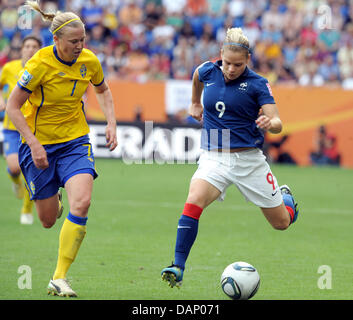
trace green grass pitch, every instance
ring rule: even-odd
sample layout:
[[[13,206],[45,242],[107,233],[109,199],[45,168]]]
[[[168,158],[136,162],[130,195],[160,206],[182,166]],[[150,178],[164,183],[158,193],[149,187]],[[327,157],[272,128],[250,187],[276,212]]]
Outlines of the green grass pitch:
[[[69,271],[68,277],[80,299],[169,300],[183,300],[228,299],[220,288],[220,275],[227,265],[236,261],[247,261],[258,269],[261,279],[261,285],[253,300],[296,299],[352,299],[353,281],[352,227],[353,223],[352,196],[353,170],[334,168],[271,166],[280,184],[288,184],[292,189],[300,207],[301,212],[297,222],[284,232],[272,229],[258,208],[246,202],[235,187],[229,187],[224,203],[216,202],[204,211],[200,221],[198,237],[188,259],[182,289],[170,288],[160,278],[161,269],[170,264],[173,258],[177,224],[187,195],[189,181],[197,165],[148,165],[128,165],[119,160],[97,159],[98,178],[95,182],[93,196],[87,227],[87,234],[76,260]],[[64,191],[65,213],[52,229],[43,229],[36,215],[34,224],[30,226],[19,225],[21,202],[14,197],[6,172],[5,161],[0,159],[0,299],[63,299],[46,295],[46,287],[55,269],[60,228],[68,211],[67,197]],[[21,266],[27,266],[31,269],[30,288],[21,289]],[[329,273],[319,273],[320,267],[326,265],[331,272],[331,284],[328,279]],[[320,289],[317,283],[323,283],[332,288]]]

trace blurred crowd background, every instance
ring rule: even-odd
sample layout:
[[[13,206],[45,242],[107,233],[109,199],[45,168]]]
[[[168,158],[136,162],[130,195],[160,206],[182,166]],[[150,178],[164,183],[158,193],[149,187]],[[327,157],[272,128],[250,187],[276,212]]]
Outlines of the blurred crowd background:
[[[227,27],[241,27],[249,39],[252,49],[251,68],[267,78],[271,84],[292,84],[320,86],[324,85],[339,86],[353,90],[353,0],[333,0],[329,1],[309,0],[143,0],[75,0],[47,1],[41,0],[41,7],[46,11],[72,11],[78,13],[86,24],[87,34],[86,46],[97,54],[103,66],[106,78],[143,82],[154,80],[179,79],[191,79],[194,69],[204,61],[217,59]],[[24,1],[12,0],[2,0],[0,6],[0,68],[8,61],[19,57],[22,37],[30,33],[35,33],[41,36],[45,45],[52,45],[52,35],[48,29],[49,23],[43,22],[39,14],[33,13],[32,29],[20,30],[18,26],[19,10]]]

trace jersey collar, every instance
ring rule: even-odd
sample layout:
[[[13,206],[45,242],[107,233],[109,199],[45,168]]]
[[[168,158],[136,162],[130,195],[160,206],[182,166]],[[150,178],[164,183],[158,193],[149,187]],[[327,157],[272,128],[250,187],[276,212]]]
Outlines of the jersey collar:
[[[78,60],[76,59],[72,60],[71,62],[67,62],[61,59],[58,55],[57,50],[55,44],[53,48],[54,55],[59,62],[66,65],[71,66]]]

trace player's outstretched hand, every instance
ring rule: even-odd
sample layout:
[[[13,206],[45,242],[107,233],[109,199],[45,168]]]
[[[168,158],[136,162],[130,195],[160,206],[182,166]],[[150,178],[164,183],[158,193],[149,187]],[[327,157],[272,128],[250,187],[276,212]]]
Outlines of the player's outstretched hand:
[[[203,117],[203,108],[202,104],[198,103],[194,103],[190,105],[189,112],[190,116],[199,121],[201,121]]]

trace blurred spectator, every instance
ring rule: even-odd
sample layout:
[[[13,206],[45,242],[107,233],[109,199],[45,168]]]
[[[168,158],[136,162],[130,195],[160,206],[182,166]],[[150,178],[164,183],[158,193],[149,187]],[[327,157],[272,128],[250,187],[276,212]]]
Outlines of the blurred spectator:
[[[318,40],[319,42],[323,42],[326,47],[330,52],[334,52],[338,50],[339,46],[340,36],[340,34],[338,30],[330,29],[323,29],[318,36]]]
[[[282,52],[284,60],[283,62],[285,67],[291,68],[295,63],[297,56],[298,51],[297,42],[295,39],[288,39],[283,42],[282,48]]]
[[[307,64],[306,65],[306,70],[304,70],[304,72],[300,77],[298,81],[300,86],[314,86],[318,87],[323,85],[325,81],[322,75],[318,73],[318,64],[315,62],[311,62]]]
[[[186,13],[189,15],[193,16],[197,16],[207,14],[208,7],[208,3],[207,0],[186,0]]]
[[[318,33],[314,30],[312,21],[308,22],[310,23],[305,24],[301,30],[300,34],[301,44],[308,44],[315,45],[318,37]]]
[[[268,140],[265,134],[265,139],[264,148],[263,150],[266,157],[270,162],[285,164],[295,165],[297,164],[295,160],[291,155],[291,154],[283,150],[283,147],[290,136],[286,135],[276,140]]]
[[[228,3],[228,10],[227,10],[229,14],[232,18],[241,18],[244,16],[245,12],[245,1],[243,0],[230,0]]]
[[[136,25],[141,23],[143,19],[143,13],[142,8],[141,8],[136,4],[135,0],[126,0],[124,5],[120,8],[119,15],[119,22],[124,25],[127,26],[131,26]]]
[[[274,23],[269,23],[268,27],[262,31],[261,40],[264,41],[269,41],[275,43],[280,43],[282,39],[282,32],[278,29],[276,27]]]
[[[177,45],[174,47],[173,51],[172,74],[174,79],[191,79],[191,75],[193,64],[194,55],[194,51],[188,42],[187,38],[183,36],[179,36]]]
[[[283,15],[283,29],[285,29],[289,28],[297,33],[299,33],[303,25],[303,22],[304,18],[302,12],[300,12],[296,5],[293,3],[289,3],[288,5],[288,9]]]
[[[212,16],[224,15],[227,9],[227,0],[207,0],[208,10],[209,14]]]
[[[2,1],[5,3],[1,11],[0,9],[0,20],[1,28],[3,33],[6,38],[11,39],[14,35],[16,32],[17,27],[18,15],[17,9],[18,7],[16,1],[6,0],[8,1]]]
[[[163,8],[164,6],[167,15],[172,14],[176,12],[180,13],[184,12],[184,9],[186,5],[187,0],[162,0]]]
[[[147,30],[153,30],[158,24],[159,19],[160,19],[163,14],[163,11],[162,6],[158,6],[155,1],[151,1],[147,2],[145,7],[144,10],[144,26],[145,24]]]
[[[165,80],[169,79],[171,71],[170,59],[167,55],[159,53],[154,53],[150,58],[149,73],[148,78],[151,80],[156,81],[161,80]],[[176,63],[177,59],[176,61],[174,58],[173,63]],[[178,69],[178,72],[180,72],[180,69]]]
[[[338,82],[339,80],[339,69],[338,65],[334,62],[334,59],[332,55],[327,55],[324,60],[319,66],[318,69],[318,73],[324,78],[325,82],[331,82],[329,83]]]
[[[272,85],[276,83],[278,79],[278,75],[273,69],[269,63],[263,63],[259,66],[260,68],[258,74],[266,78],[269,82]]]
[[[250,17],[246,16],[245,15],[245,20],[243,30],[244,34],[246,34],[250,44],[252,45],[250,46],[254,46],[260,38],[261,37],[261,33],[259,25],[256,21],[252,20],[251,19]]]
[[[335,136],[331,134],[328,134],[325,126],[320,126],[314,138],[314,150],[310,154],[311,163],[314,165],[340,165],[341,156],[338,150],[337,144],[337,140]]]
[[[342,83],[342,88],[346,90],[353,90],[353,65],[350,70],[351,70],[350,73],[348,73],[343,76]]]
[[[147,77],[149,68],[149,60],[147,54],[144,53],[138,50],[134,51],[132,51],[127,54],[127,58],[126,65],[123,67],[124,71],[124,79],[130,81],[144,82],[147,81]]]
[[[90,3],[92,5],[84,6],[83,7],[81,11],[81,16],[85,24],[86,30],[89,30],[88,31],[97,25],[102,22],[103,16],[103,9],[96,0],[91,0]]]
[[[265,11],[262,16],[262,26],[263,30],[268,30],[271,28],[270,27],[275,29],[276,30],[281,31],[283,25],[284,15],[280,13],[278,4],[276,1],[272,1],[274,2],[271,2],[269,10]]]
[[[196,43],[195,50],[200,56],[201,61],[206,61],[211,60],[218,56],[219,54],[219,47],[217,43],[211,39],[210,35],[208,34],[203,34],[200,40]]]

